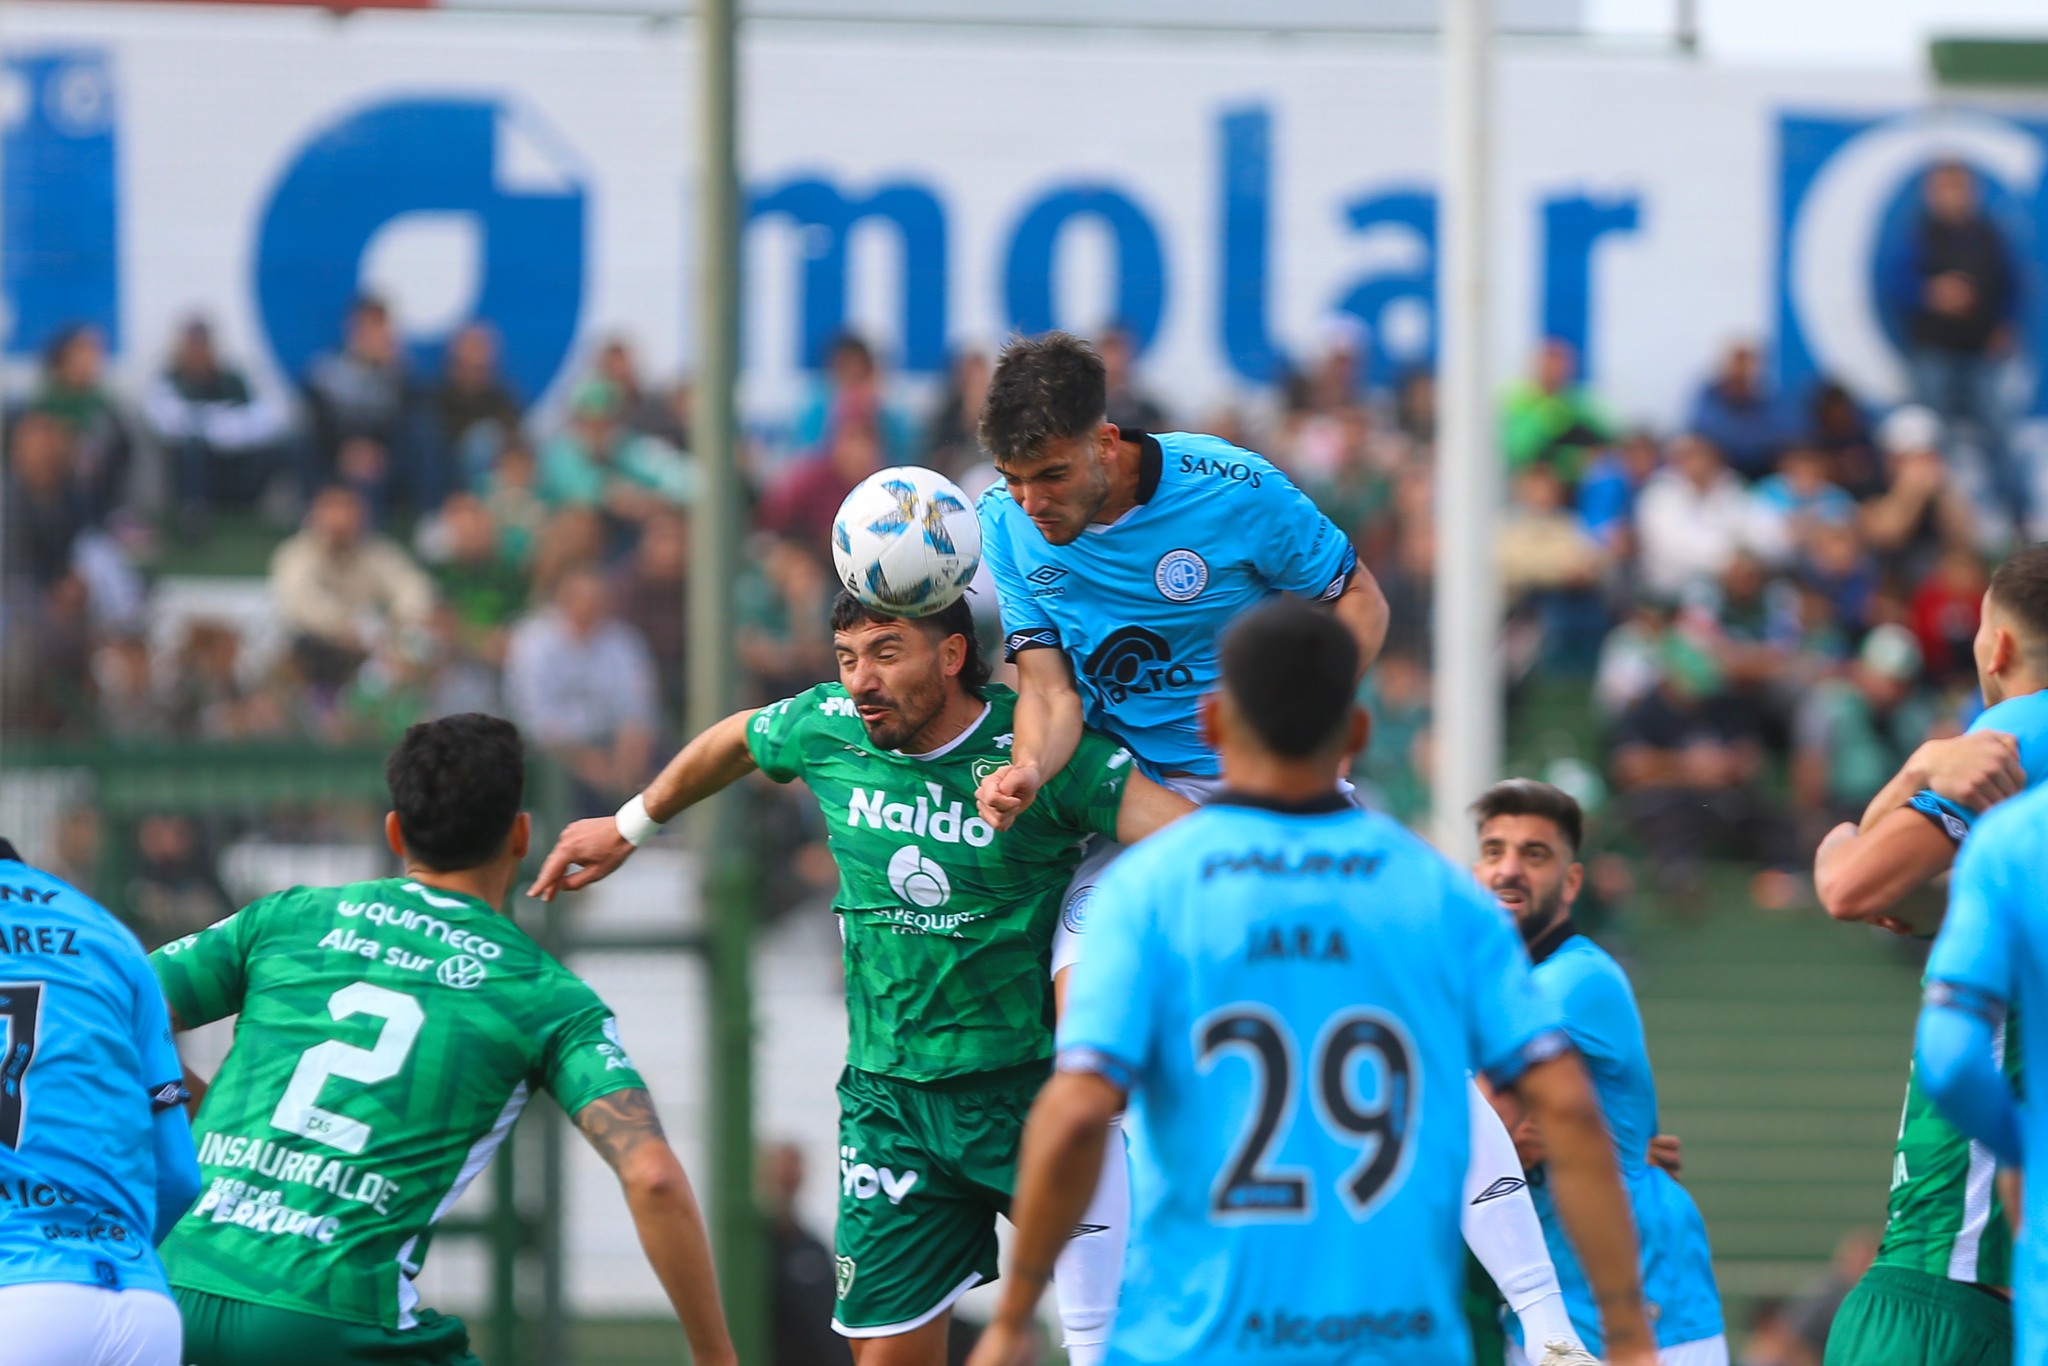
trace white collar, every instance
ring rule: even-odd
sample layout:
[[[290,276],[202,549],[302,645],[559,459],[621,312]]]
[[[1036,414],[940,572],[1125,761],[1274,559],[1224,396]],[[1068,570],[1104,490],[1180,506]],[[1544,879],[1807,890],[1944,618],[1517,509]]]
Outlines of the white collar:
[[[926,762],[942,758],[962,745],[966,740],[977,732],[988,717],[992,709],[992,704],[985,701],[980,713],[972,723],[949,742],[933,750],[924,753],[910,754],[899,751],[891,751],[905,758]]]

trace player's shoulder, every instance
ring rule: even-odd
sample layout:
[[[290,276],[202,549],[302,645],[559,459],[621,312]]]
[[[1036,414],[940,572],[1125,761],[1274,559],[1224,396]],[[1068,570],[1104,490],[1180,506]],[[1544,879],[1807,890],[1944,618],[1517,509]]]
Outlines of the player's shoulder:
[[[2007,698],[1983,710],[1967,728],[1972,732],[1984,730],[2000,730],[2017,733],[2048,731],[2048,689]]]
[[[1978,819],[1965,845],[1965,854],[1975,853],[1979,862],[1987,860],[2037,862],[2042,841],[2048,840],[2048,783],[2038,783],[2020,794],[1997,804]]]
[[[1160,487],[1178,499],[1207,502],[1211,501],[1232,502],[1242,496],[1289,483],[1284,473],[1260,454],[1209,434],[1171,432],[1152,434],[1160,449]]]
[[[821,730],[834,735],[849,728],[860,730],[857,708],[843,684],[829,680],[758,709],[752,721],[752,730],[765,735],[772,730]]]
[[[1608,994],[1618,991],[1624,994],[1633,994],[1625,971],[1614,957],[1584,933],[1574,935],[1534,968],[1539,981],[1554,985],[1564,994]]]

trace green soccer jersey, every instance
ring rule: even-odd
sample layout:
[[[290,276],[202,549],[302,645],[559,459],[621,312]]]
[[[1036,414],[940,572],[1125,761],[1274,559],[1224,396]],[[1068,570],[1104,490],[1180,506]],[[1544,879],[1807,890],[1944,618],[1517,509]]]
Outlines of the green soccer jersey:
[[[594,992],[486,903],[397,878],[330,888],[296,888],[271,896],[151,956],[176,1019],[189,1028],[239,1012],[233,1046],[206,1094],[195,1124],[203,1181],[202,1196],[161,1247],[174,1286],[345,1321],[402,1329],[413,1327],[417,1274],[434,1225],[485,1166],[536,1088],[546,1088],[569,1114],[612,1091],[645,1085],[620,1046],[615,1019]]]
[[[821,807],[841,878],[835,907],[841,918],[849,1011],[851,1067],[904,1080],[926,1082],[1048,1059],[1053,1044],[1049,957],[1061,897],[1091,833],[1114,838],[1117,813],[1132,764],[1128,752],[1091,733],[1008,831],[997,832],[976,815],[975,792],[981,778],[1008,760],[1015,693],[990,686],[981,720],[942,750],[917,757],[880,749],[871,742],[844,687],[832,682],[763,708],[748,725],[748,746],[761,771],[780,782],[803,778]]]
[[[1916,1067],[1910,1078],[1894,1156],[1887,1222],[1876,1264],[1910,1269],[1941,1278],[2001,1288],[2011,1286],[2012,1231],[1995,1188],[1996,1159],[1987,1148],[1971,1141],[1938,1113],[1919,1083]],[[2009,1048],[2011,1020],[1998,1034],[2000,1061],[2009,1075],[2017,1075],[2017,1048]]]

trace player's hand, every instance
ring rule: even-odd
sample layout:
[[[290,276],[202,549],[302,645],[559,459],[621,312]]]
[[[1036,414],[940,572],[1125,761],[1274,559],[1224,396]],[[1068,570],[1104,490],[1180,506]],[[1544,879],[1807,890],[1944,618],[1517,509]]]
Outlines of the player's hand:
[[[578,890],[605,877],[621,865],[636,849],[620,834],[615,816],[602,816],[574,822],[564,830],[546,859],[527,895],[551,902],[560,890]]]
[[[1682,1167],[1681,1139],[1677,1135],[1659,1134],[1653,1136],[1648,1145],[1648,1162],[1674,1177],[1680,1175]]]
[[[981,1334],[968,1358],[967,1366],[1031,1366],[1036,1356],[1036,1344],[1027,1324],[1011,1324],[998,1316]]]
[[[2027,779],[2019,761],[2016,737],[2003,732],[1987,730],[1923,744],[1913,758],[1926,774],[1925,786],[1944,798],[1979,812],[2022,790]]]
[[[978,786],[976,794],[977,808],[983,820],[999,831],[1009,829],[1020,814],[1032,804],[1044,780],[1035,765],[1004,765],[985,777]]]

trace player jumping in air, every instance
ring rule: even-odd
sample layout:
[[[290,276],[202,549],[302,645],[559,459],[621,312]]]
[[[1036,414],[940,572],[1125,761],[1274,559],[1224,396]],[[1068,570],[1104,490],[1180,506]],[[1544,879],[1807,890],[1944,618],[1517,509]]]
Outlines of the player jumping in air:
[[[180,1318],[155,1248],[200,1189],[179,1064],[163,1001],[136,936],[103,908],[61,880],[24,864],[11,844],[0,839],[0,1360],[84,1366],[179,1366]]]
[[[1128,745],[1146,774],[1199,802],[1218,789],[1219,759],[1200,733],[1196,705],[1219,679],[1219,634],[1243,610],[1283,592],[1324,603],[1356,642],[1359,675],[1377,654],[1388,627],[1385,599],[1346,537],[1285,475],[1261,457],[1211,436],[1124,431],[1105,419],[1106,379],[1100,358],[1079,338],[1058,331],[1005,348],[985,400],[980,435],[1004,481],[980,500],[984,555],[997,587],[1007,653],[1019,675],[1016,734],[1010,762],[981,783],[981,813],[998,827],[1012,818],[1063,765],[1087,723]],[[1471,1106],[1473,1163],[1464,1220],[1468,1243],[1523,1324],[1532,1356],[1578,1346],[1512,1144],[1489,1107]],[[1055,1285],[1068,1353],[1076,1366],[1094,1366],[1109,1331],[1129,1212],[1121,1145],[1110,1143],[1096,1197],[1061,1260]],[[1052,969],[1062,975],[1077,959],[1093,886],[1120,850],[1102,840],[1077,873],[1063,906]]]
[[[839,1085],[842,1188],[836,1230],[837,1297],[834,1322],[864,1366],[935,1366],[944,1361],[951,1307],[965,1291],[997,1274],[996,1215],[1008,1212],[1024,1118],[1051,1065],[1053,1012],[1046,965],[1061,898],[1089,835],[1136,841],[1190,810],[1190,804],[1138,774],[1128,752],[1099,736],[1083,736],[1061,773],[1042,785],[1032,806],[1001,832],[975,812],[976,784],[1004,761],[1015,738],[1015,694],[990,684],[965,600],[918,621],[882,616],[842,593],[831,610],[840,679],[754,711],[740,711],[694,738],[618,817],[579,822],[565,830],[533,886],[537,896],[584,886],[617,868],[654,827],[757,769],[779,782],[803,779],[820,806],[841,876],[835,904],[843,937],[850,1033],[847,1065]]]
[[[1539,991],[1559,1013],[1565,1031],[1587,1066],[1610,1132],[1640,1243],[1643,1293],[1653,1312],[1659,1360],[1665,1366],[1727,1366],[1728,1352],[1706,1229],[1691,1196],[1647,1156],[1657,1122],[1657,1098],[1643,1026],[1628,977],[1613,958],[1578,930],[1571,917],[1585,874],[1576,856],[1584,833],[1581,810],[1572,796],[1549,784],[1516,778],[1494,785],[1473,806],[1480,842],[1474,874],[1513,914],[1534,964],[1533,978]],[[1590,1350],[1600,1350],[1599,1313],[1585,1276],[1577,1264],[1548,1185],[1535,1189],[1535,1200],[1575,1327]],[[1533,1142],[1540,1162],[1541,1136],[1525,1125],[1518,1131],[1527,1157]]]
[[[1816,882],[1824,905],[1838,919],[1876,922],[1903,934],[1913,931],[1891,914],[1898,899],[1950,868],[1960,845],[1967,850],[1980,811],[2048,778],[2048,583],[2048,546],[2034,546],[2012,555],[1992,576],[1973,648],[1981,692],[1988,706],[1962,737],[1925,744],[1870,804],[1859,827],[1845,824],[1827,836],[1816,856]],[[1997,1158],[1989,1147],[1969,1139],[1935,1109],[1917,1066],[1910,1075],[1893,1164],[1888,1218],[1876,1262],[1845,1300],[1829,1333],[1825,1366],[1957,1366],[2010,1359],[2013,1240],[1995,1183]],[[2001,1030],[2002,1052],[2007,1070],[2017,1075],[2022,1050]]]
[[[294,888],[264,899],[151,957],[177,1025],[188,1028],[240,1012],[234,1043],[197,1112],[203,1192],[163,1250],[185,1319],[187,1366],[476,1366],[462,1322],[421,1307],[414,1284],[434,1225],[486,1165],[536,1090],[546,1089],[617,1173],[645,1252],[682,1320],[695,1361],[734,1366],[700,1209],[608,1010],[596,994],[499,913],[529,844],[529,817],[520,810],[525,754],[510,722],[469,713],[411,727],[386,765],[393,806],[385,832],[405,875],[333,888]]]
[[[1387,817],[1354,808],[1338,777],[1365,739],[1366,719],[1354,703],[1356,642],[1329,614],[1295,601],[1263,605],[1232,626],[1222,645],[1222,694],[1203,704],[1203,727],[1221,753],[1228,787],[1206,807],[1118,861],[1103,880],[1059,1035],[1058,1067],[1032,1111],[1019,1178],[1016,1239],[1001,1307],[973,1357],[974,1366],[1017,1366],[1031,1358],[1030,1318],[1055,1256],[1093,1193],[1110,1116],[1130,1104],[1134,1227],[1107,1361],[1113,1363],[1466,1366],[1471,1348],[1460,1308],[1464,1262],[1458,1234],[1474,1070],[1531,1107],[1547,1142],[1550,1183],[1601,1307],[1610,1363],[1646,1366],[1655,1359],[1639,1288],[1628,1206],[1595,1095],[1504,914],[1472,880]]]

